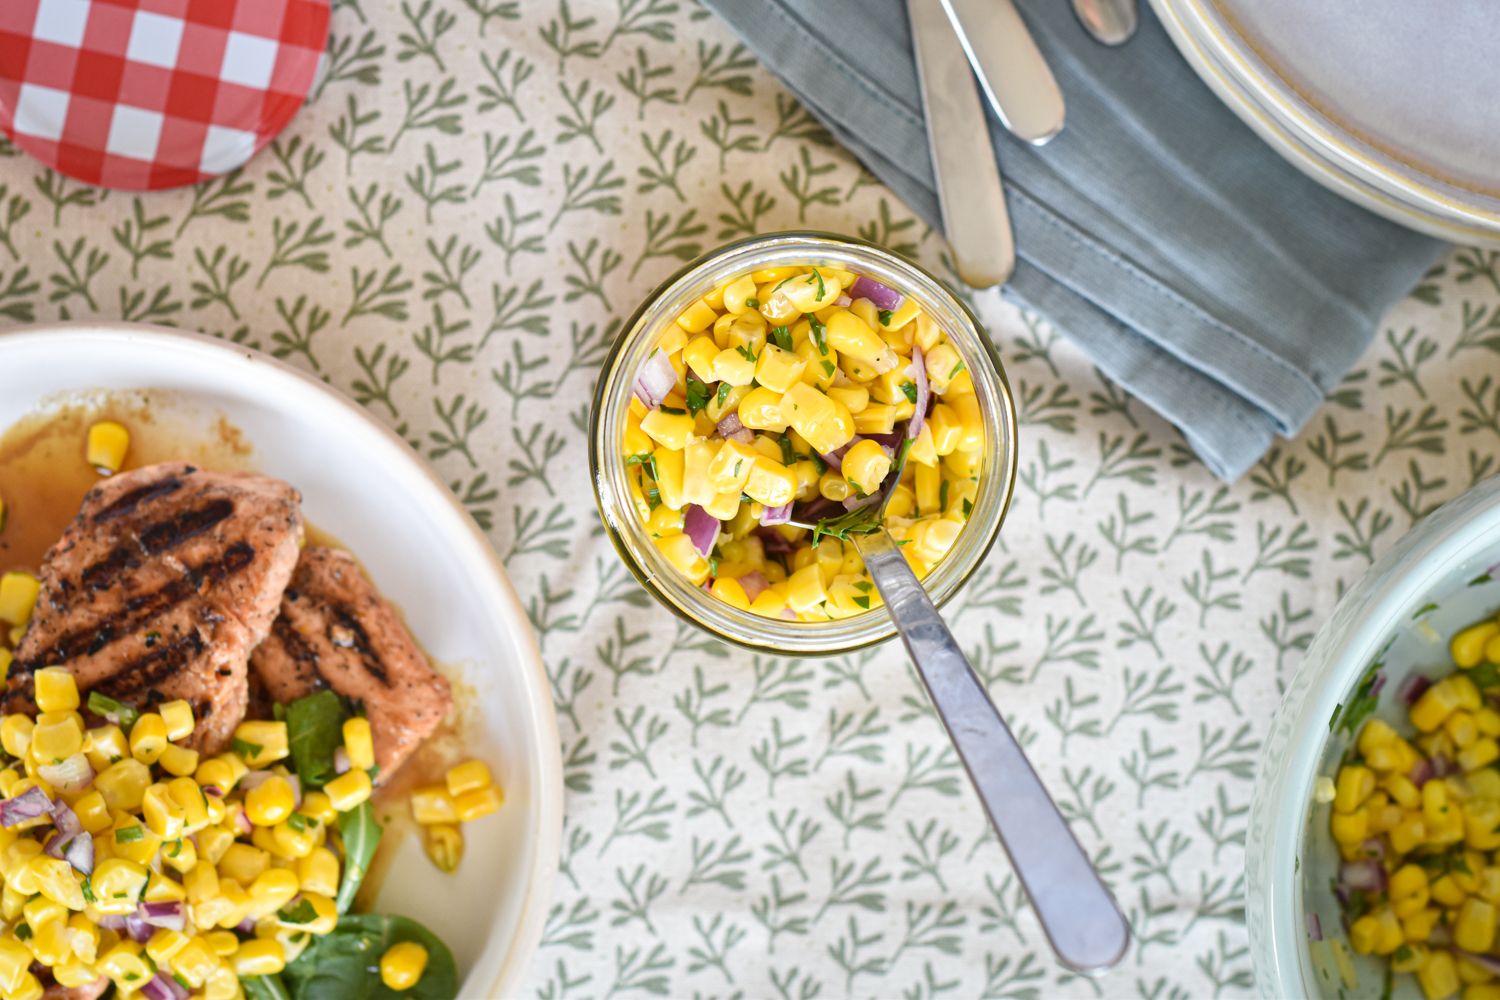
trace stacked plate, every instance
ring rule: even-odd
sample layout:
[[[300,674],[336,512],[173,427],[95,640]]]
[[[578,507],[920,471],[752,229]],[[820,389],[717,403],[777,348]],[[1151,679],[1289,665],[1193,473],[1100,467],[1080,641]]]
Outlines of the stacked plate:
[[[1453,241],[1500,246],[1500,82],[1500,23],[1489,0],[1451,0],[1437,8],[1404,0],[1150,0],[1181,53],[1222,100],[1287,159],[1330,189],[1403,225]]]

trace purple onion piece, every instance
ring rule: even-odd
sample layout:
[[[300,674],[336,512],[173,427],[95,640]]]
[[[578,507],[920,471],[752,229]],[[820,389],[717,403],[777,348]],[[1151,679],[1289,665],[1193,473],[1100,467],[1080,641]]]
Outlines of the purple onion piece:
[[[51,811],[54,825],[63,836],[70,839],[82,832],[82,826],[76,814],[67,803],[60,799],[53,804]]]
[[[677,374],[666,354],[659,349],[655,349],[642,365],[638,373],[634,388],[636,395],[647,408],[656,409],[677,385]]]
[[[684,532],[692,541],[695,548],[702,557],[708,558],[719,538],[721,522],[698,505],[687,505],[684,515]]]
[[[770,586],[768,579],[760,571],[752,571],[740,577],[739,582],[750,601],[754,600]]]
[[[125,915],[125,932],[134,940],[140,943],[146,943],[155,932],[155,928],[144,920],[139,912]]]
[[[85,876],[93,874],[95,858],[94,842],[92,836],[86,833],[81,833],[72,838],[65,848],[63,856],[74,869]]]
[[[841,308],[846,308],[854,301],[846,294],[841,293],[834,301],[834,305]]]
[[[747,443],[742,440],[742,436],[747,435],[753,440],[753,434],[742,423],[736,412],[729,412],[716,424],[716,431],[721,437]]]
[[[753,530],[754,534],[761,539],[765,553],[773,555],[782,555],[790,553],[794,547],[792,542],[785,538],[780,532],[764,527],[759,527]]]
[[[1500,974],[1500,959],[1494,956],[1474,953],[1459,949],[1454,949],[1454,953],[1459,957],[1463,958],[1485,969],[1494,974]]]
[[[925,369],[925,358],[920,346],[913,345],[913,360],[907,371],[912,375],[916,387],[914,405],[914,413],[907,427],[906,436],[913,440],[918,437],[924,424],[931,396],[930,388]]]
[[[1320,918],[1315,912],[1309,912],[1307,916],[1308,936],[1310,941],[1318,942],[1323,940]]]
[[[294,804],[294,809],[301,806],[303,796],[301,782],[299,776],[295,774],[290,774],[284,777],[292,789]]]
[[[255,932],[255,921],[247,917],[238,924],[235,929],[239,932],[247,934]]]
[[[1397,694],[1402,703],[1408,707],[1414,704],[1432,684],[1431,679],[1419,674],[1414,674],[1407,677],[1398,688]]]
[[[341,775],[348,772],[352,768],[352,763],[345,748],[342,745],[336,748],[334,755],[334,767],[336,774]]]
[[[1376,673],[1372,681],[1369,693],[1371,697],[1377,696],[1386,684],[1387,678],[1384,672],[1382,671]]]
[[[183,931],[185,924],[185,912],[181,902],[148,902],[141,905],[137,914],[146,923],[154,927]]]
[[[190,995],[189,991],[183,987],[174,978],[159,971],[154,977],[143,985],[140,990],[141,994],[149,1000],[186,1000]]]
[[[853,298],[866,298],[876,305],[877,309],[894,311],[903,303],[904,297],[901,293],[880,282],[860,274],[849,287],[848,294]]]
[[[848,443],[829,453],[819,453],[820,457],[830,469],[836,472],[842,472],[842,458],[852,446],[863,439],[856,434]]]
[[[273,772],[266,770],[251,770],[244,774],[239,781],[239,787],[246,794],[258,787],[273,776]]]
[[[1415,786],[1420,788],[1433,777],[1433,768],[1431,762],[1424,758],[1418,758],[1408,773],[1408,777]]]
[[[760,524],[769,526],[788,523],[791,519],[793,502],[788,503],[778,507],[768,507],[764,509],[760,520]]]
[[[101,929],[119,932],[125,930],[125,916],[117,914],[100,915],[97,923]]]
[[[52,801],[39,787],[33,786],[15,798],[0,802],[0,826],[8,828],[17,826],[24,822],[49,815],[52,808]]]
[[[1365,857],[1377,860],[1384,858],[1386,853],[1384,844],[1378,838],[1370,838],[1362,842],[1361,849]]]
[[[1377,892],[1384,891],[1386,887],[1387,877],[1383,866],[1376,861],[1367,859],[1341,863],[1340,867],[1339,884],[1352,891]]]
[[[799,619],[798,618],[796,611],[789,607],[787,607],[782,609],[780,617],[786,620],[795,621]]]
[[[1432,777],[1441,778],[1448,776],[1453,770],[1451,761],[1444,754],[1438,753],[1432,759]]]
[[[853,511],[865,508],[878,501],[881,496],[881,492],[878,487],[875,491],[862,497],[849,497],[842,501],[842,503],[846,511]]]

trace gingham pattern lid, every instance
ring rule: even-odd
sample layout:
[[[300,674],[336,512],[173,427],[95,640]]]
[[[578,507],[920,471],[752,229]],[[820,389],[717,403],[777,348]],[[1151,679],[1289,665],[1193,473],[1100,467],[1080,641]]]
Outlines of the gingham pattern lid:
[[[62,173],[93,184],[127,189],[158,189],[194,183],[238,168],[287,124],[307,97],[326,43],[330,13],[329,0],[0,0],[0,126],[19,147]]]

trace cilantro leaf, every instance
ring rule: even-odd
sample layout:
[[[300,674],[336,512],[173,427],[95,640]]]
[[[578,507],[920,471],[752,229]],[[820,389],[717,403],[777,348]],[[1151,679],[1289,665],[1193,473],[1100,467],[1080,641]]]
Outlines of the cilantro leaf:
[[[794,349],[791,335],[788,327],[784,325],[771,328],[770,332],[777,345],[783,350],[790,351]]]
[[[710,391],[707,385],[690,372],[687,376],[686,385],[686,399],[688,412],[695,416],[707,406],[710,398]]]
[[[901,387],[903,393],[911,404],[915,404],[917,400],[917,388],[914,382],[904,382]]]

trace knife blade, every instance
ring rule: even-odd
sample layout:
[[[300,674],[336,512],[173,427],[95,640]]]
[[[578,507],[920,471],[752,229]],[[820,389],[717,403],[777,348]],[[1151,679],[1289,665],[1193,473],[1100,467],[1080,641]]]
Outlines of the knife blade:
[[[941,0],[959,36],[968,59],[977,74],[989,102],[1008,131],[1024,141],[1040,146],[1061,131],[1065,117],[1065,101],[1051,70],[1012,0]]]
[[[939,0],[908,0],[908,11],[931,156],[944,227],[961,281],[978,289],[1003,283],[1010,276],[1015,263],[1013,236],[999,170],[978,89],[958,36]]]

